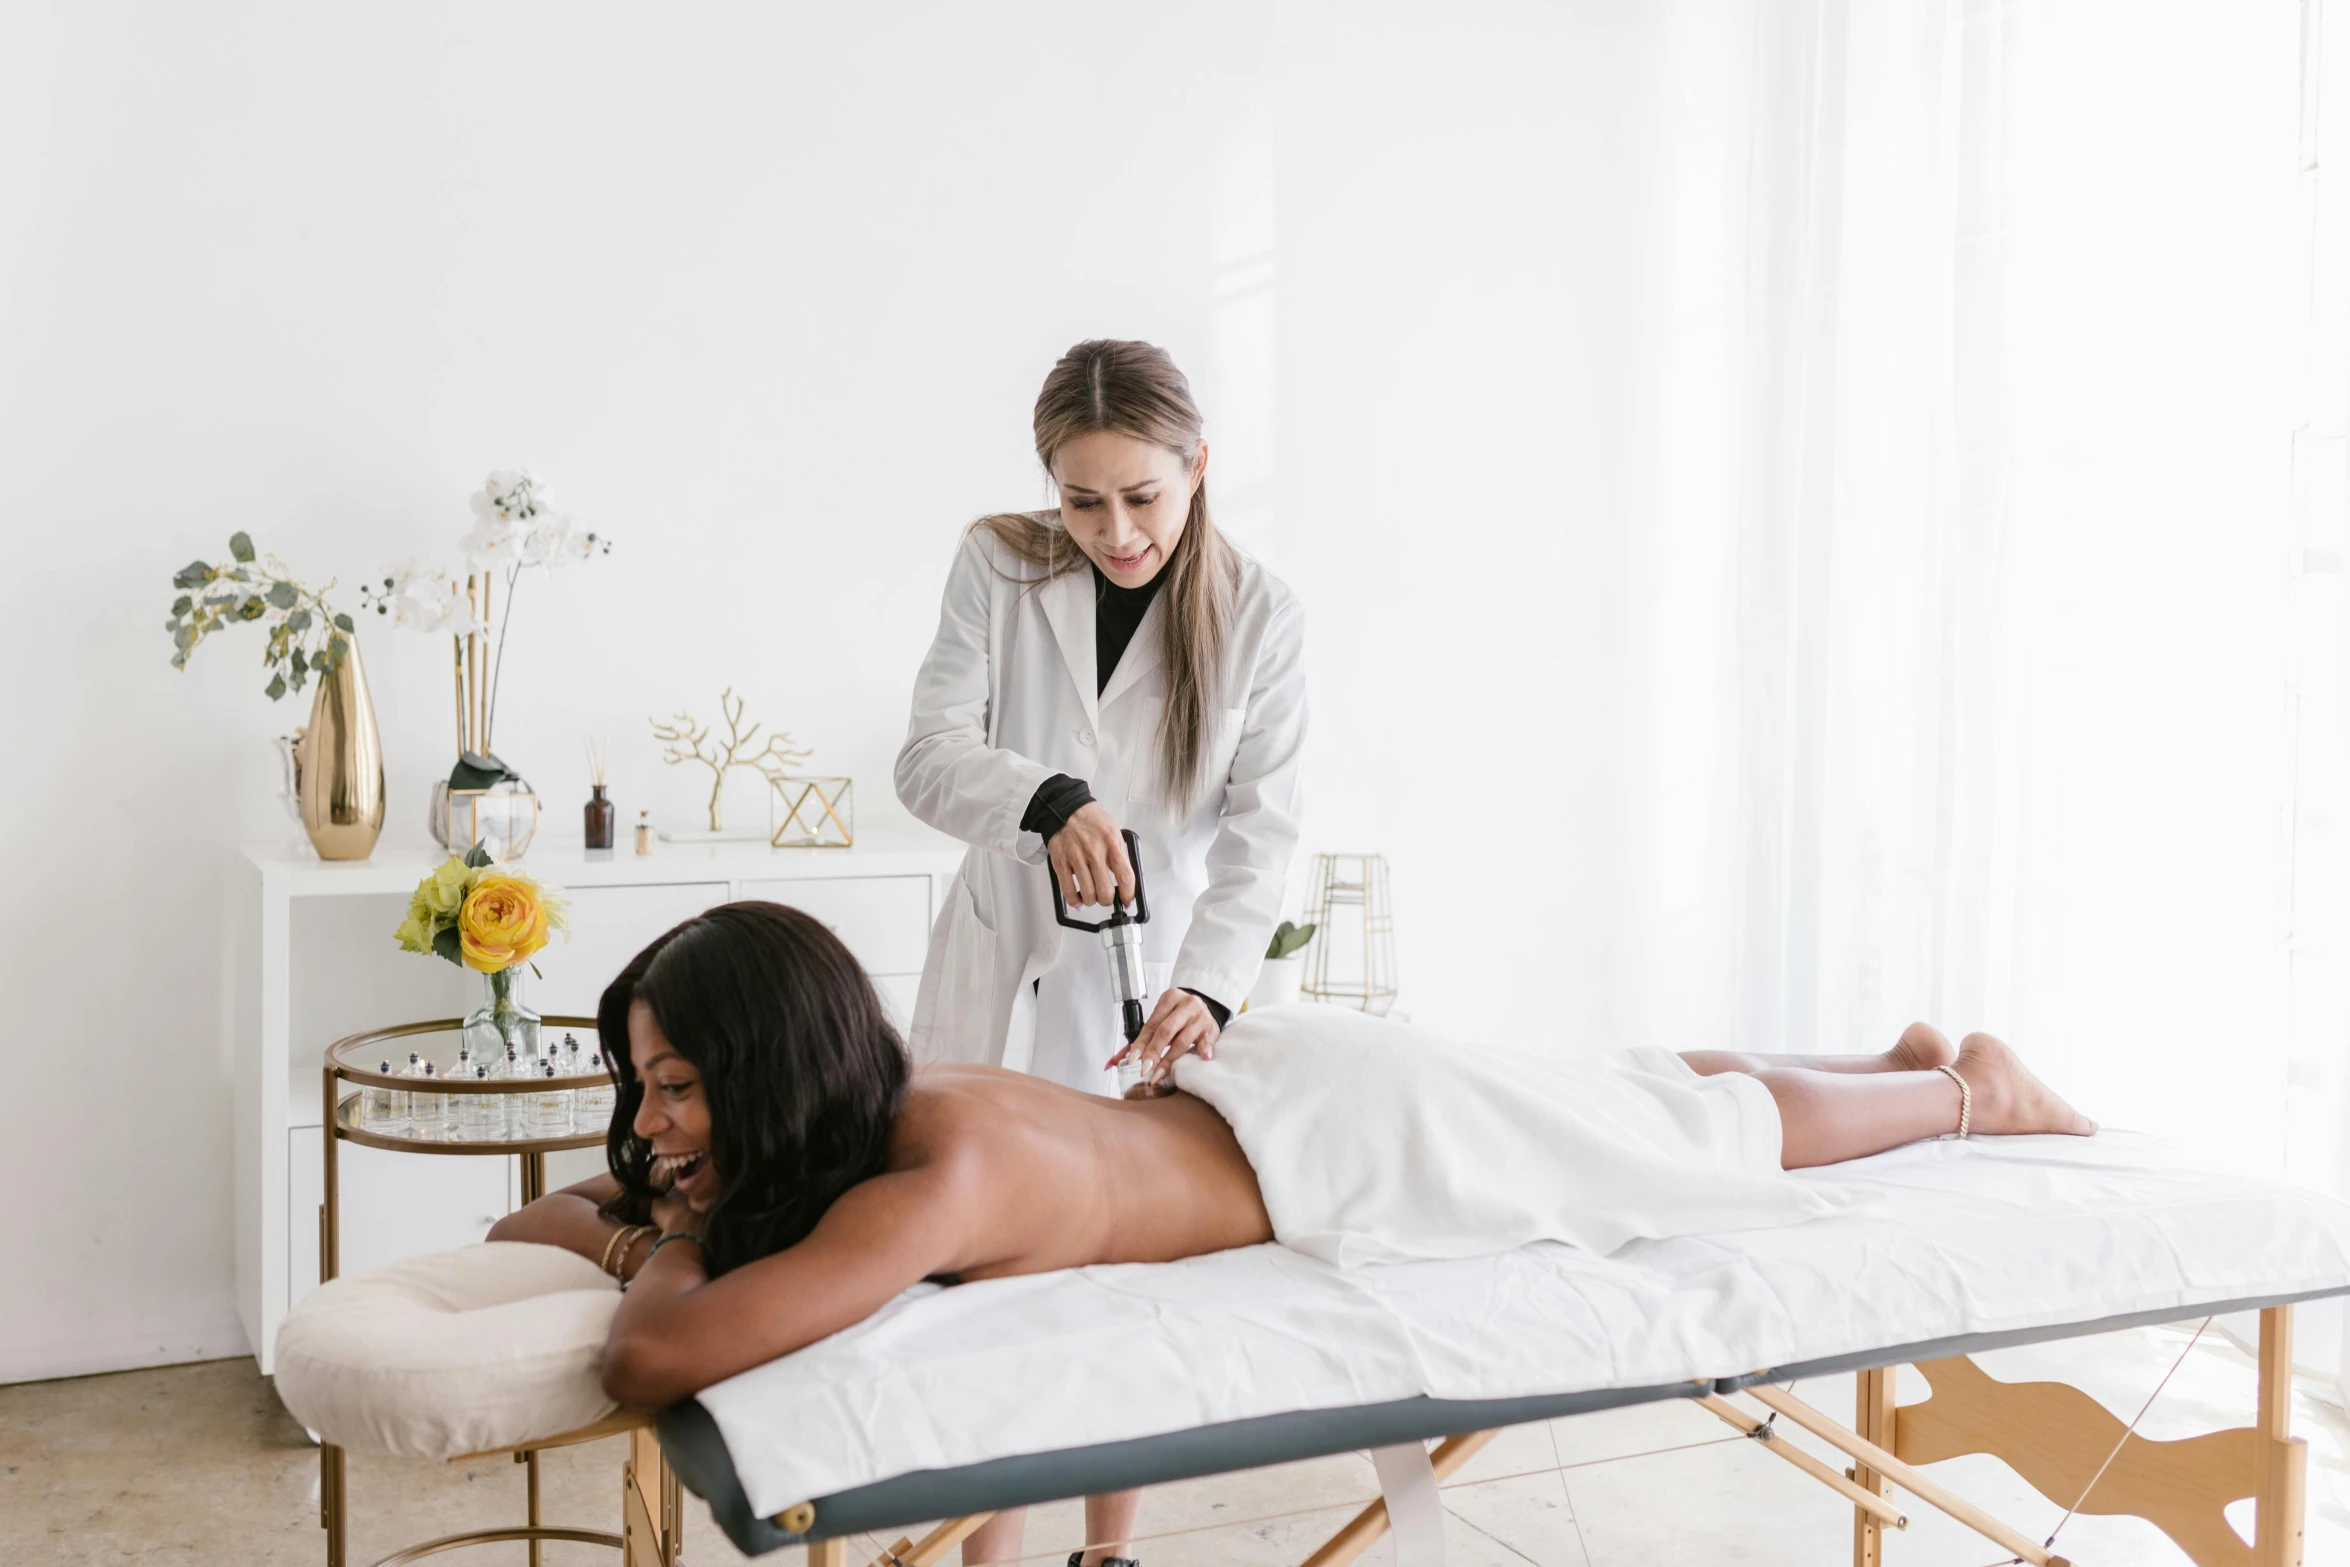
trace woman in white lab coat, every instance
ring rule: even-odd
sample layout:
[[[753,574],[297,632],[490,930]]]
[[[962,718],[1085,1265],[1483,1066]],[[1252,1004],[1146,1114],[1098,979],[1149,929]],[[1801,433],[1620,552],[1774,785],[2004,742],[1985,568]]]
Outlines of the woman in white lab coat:
[[[1108,1064],[1124,1044],[1099,939],[1057,925],[1047,875],[1057,875],[1071,908],[1133,896],[1120,827],[1138,833],[1151,918],[1142,939],[1155,999],[1137,1054],[1156,1068],[1189,1049],[1211,1054],[1222,1024],[1252,985],[1279,914],[1298,833],[1298,763],[1306,726],[1300,607],[1285,586],[1219,536],[1209,516],[1200,418],[1183,377],[1163,350],[1147,344],[1093,340],[1071,349],[1049,375],[1035,409],[1035,446],[1063,501],[1056,511],[985,518],[967,533],[948,579],[938,634],[921,669],[895,777],[899,797],[918,818],[972,845],[933,931],[910,1034],[916,1060],[1000,1064],[1096,1092],[1116,1092]]]
[[[1115,1058],[1127,1052],[1100,938],[1057,925],[1048,875],[1058,878],[1069,907],[1132,901],[1134,881],[1119,829],[1136,832],[1151,919],[1143,928],[1144,971],[1155,999],[1132,1055],[1154,1076],[1187,1050],[1207,1055],[1254,980],[1279,914],[1298,833],[1298,766],[1306,724],[1300,607],[1284,585],[1221,538],[1208,513],[1201,420],[1185,379],[1164,350],[1139,342],[1081,342],[1054,366],[1034,407],[1035,450],[1061,496],[1056,511],[986,517],[969,530],[949,574],[938,633],[918,677],[907,738],[894,768],[898,796],[917,817],[971,845],[932,933],[909,1039],[916,1060],[1000,1064],[1092,1092],[1116,1093]],[[1086,1567],[1124,1561],[1140,1493],[1088,1498]],[[1003,1512],[964,1545],[966,1563],[1017,1557],[1022,1516]]]

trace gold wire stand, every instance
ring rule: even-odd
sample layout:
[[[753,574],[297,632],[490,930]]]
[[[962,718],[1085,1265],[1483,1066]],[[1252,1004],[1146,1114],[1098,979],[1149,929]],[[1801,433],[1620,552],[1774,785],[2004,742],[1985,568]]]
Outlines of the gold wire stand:
[[[787,777],[770,775],[769,779],[774,797],[770,811],[780,811],[769,839],[772,847],[843,848],[854,846],[853,780],[846,777]]]
[[[1391,899],[1386,858],[1378,854],[1318,853],[1315,857],[1305,915],[1316,927],[1300,992],[1308,1000],[1351,1007],[1375,1015],[1385,1015],[1396,1001],[1397,987]]]
[[[513,1451],[525,1471],[526,1524],[446,1536],[403,1548],[380,1559],[373,1567],[399,1567],[437,1554],[481,1544],[527,1541],[529,1567],[542,1567],[542,1546],[549,1541],[598,1545],[622,1551],[624,1567],[676,1567],[682,1542],[682,1494],[675,1476],[641,1418],[624,1416]],[[339,1276],[339,1146],[345,1141],[392,1152],[468,1156],[517,1156],[522,1197],[525,1204],[545,1195],[547,1153],[596,1146],[605,1140],[601,1131],[554,1138],[467,1141],[401,1137],[361,1125],[361,1096],[369,1086],[417,1093],[420,1079],[391,1076],[349,1063],[392,1041],[463,1030],[463,1019],[439,1019],[353,1034],[327,1047],[323,1069],[323,1199],[319,1209],[321,1284]],[[623,1534],[547,1525],[542,1522],[539,1452],[625,1430],[631,1435],[631,1452],[623,1470]],[[321,1442],[321,1524],[327,1535],[327,1567],[347,1567],[347,1463],[342,1447]],[[544,1090],[545,1078],[463,1082],[454,1078],[423,1091],[439,1096],[516,1095]],[[540,1028],[595,1031],[596,1019],[578,1016],[545,1016]],[[345,1097],[345,1082],[362,1091]]]

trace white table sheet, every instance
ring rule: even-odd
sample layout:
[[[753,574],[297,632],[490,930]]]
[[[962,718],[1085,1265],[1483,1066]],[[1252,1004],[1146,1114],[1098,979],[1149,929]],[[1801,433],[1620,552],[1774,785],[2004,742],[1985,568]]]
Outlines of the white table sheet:
[[[2139,1312],[2350,1287],[2350,1205],[2284,1185],[2195,1170],[2174,1147],[2111,1130],[2091,1139],[2043,1137],[1927,1142],[1803,1177],[1877,1199],[1860,1210],[1785,1228],[1634,1243],[1605,1258],[1547,1242],[1491,1257],[1340,1270],[1270,1244],[1157,1266],[1119,1265],[910,1292],[859,1326],[703,1392],[754,1509],[761,1514],[899,1474],[1146,1436],[1279,1412],[1372,1404],[1413,1397],[1496,1398],[1657,1385],[1964,1335],[2060,1326]]]

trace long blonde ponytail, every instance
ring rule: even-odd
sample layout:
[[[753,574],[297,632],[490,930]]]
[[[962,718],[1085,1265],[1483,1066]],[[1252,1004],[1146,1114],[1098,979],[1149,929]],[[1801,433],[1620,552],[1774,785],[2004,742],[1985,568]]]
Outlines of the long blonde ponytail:
[[[1210,781],[1202,777],[1210,734],[1220,705],[1223,651],[1239,563],[1212,523],[1204,479],[1195,488],[1181,537],[1162,572],[1160,633],[1168,693],[1157,736],[1158,763],[1164,790],[1179,812],[1187,812]],[[1069,349],[1048,375],[1035,406],[1033,425],[1037,454],[1049,473],[1060,446],[1078,435],[1108,430],[1160,445],[1196,468],[1201,453],[1202,421],[1185,377],[1163,349],[1141,341],[1089,340]],[[976,522],[1022,562],[1041,571],[1040,583],[1085,567],[1088,560],[1059,522],[1024,514],[997,514]]]

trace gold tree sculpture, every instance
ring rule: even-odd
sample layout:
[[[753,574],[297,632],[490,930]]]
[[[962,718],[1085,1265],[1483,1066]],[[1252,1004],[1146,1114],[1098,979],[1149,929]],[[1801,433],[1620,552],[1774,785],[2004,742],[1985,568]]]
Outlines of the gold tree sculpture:
[[[788,734],[770,733],[764,746],[751,751],[761,725],[755,722],[746,729],[740,724],[746,703],[728,689],[722,693],[721,708],[729,735],[723,746],[708,743],[711,730],[683,711],[669,724],[649,719],[655,738],[667,746],[662,759],[671,766],[695,761],[713,770],[713,783],[708,805],[709,831],[722,832],[721,797],[727,771],[742,767],[758,772],[771,783],[787,774],[790,766],[813,755],[812,751],[792,748]]]

